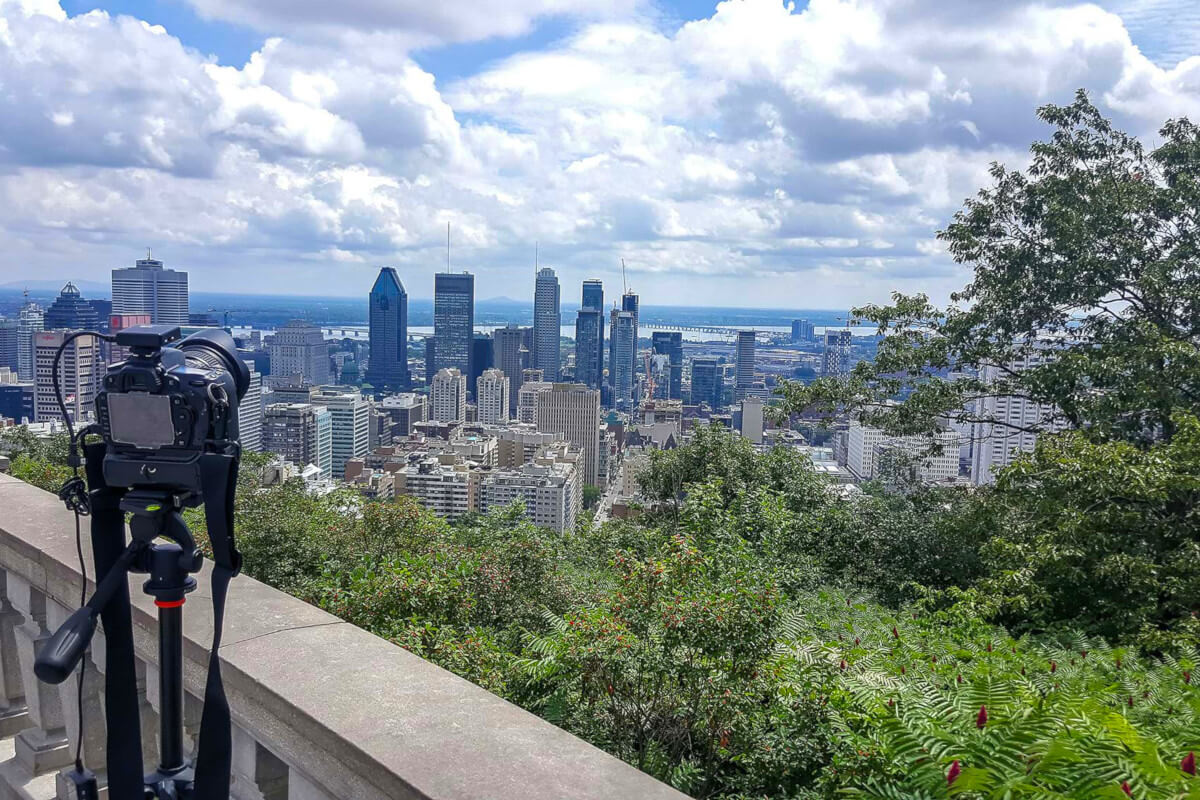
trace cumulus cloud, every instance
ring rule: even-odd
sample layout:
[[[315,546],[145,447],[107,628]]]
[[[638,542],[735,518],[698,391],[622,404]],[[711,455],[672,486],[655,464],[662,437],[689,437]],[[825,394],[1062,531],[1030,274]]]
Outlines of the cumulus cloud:
[[[646,302],[834,306],[883,298],[893,288],[945,295],[965,277],[932,236],[964,198],[986,183],[989,161],[1023,162],[1029,141],[1046,134],[1032,112],[1043,102],[1067,102],[1081,85],[1124,127],[1148,138],[1169,115],[1200,115],[1200,57],[1158,64],[1135,45],[1119,13],[1094,5],[896,0],[812,0],[800,11],[775,0],[726,0],[707,18],[667,28],[651,14],[589,21],[547,49],[519,53],[448,84],[421,68],[405,48],[414,35],[460,40],[525,31],[543,16],[580,12],[573,0],[506,3],[465,23],[441,6],[353,0],[327,19],[328,4],[282,4],[193,0],[207,14],[256,24],[274,36],[241,67],[217,65],[159,27],[99,12],[70,17],[52,0],[0,0],[0,205],[0,244],[9,256],[4,277],[31,263],[77,277],[101,277],[145,243],[192,272],[202,288],[361,293],[378,263],[397,264],[415,296],[429,295],[430,274],[444,263],[445,226],[452,226],[454,266],[477,271],[480,296],[527,294],[512,278],[528,275],[534,240],[568,286],[586,276],[613,279],[622,256]]]

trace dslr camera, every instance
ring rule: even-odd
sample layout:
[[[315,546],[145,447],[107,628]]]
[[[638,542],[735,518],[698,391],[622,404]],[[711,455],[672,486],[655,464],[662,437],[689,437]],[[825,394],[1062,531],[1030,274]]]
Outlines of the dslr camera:
[[[151,487],[191,496],[190,506],[201,501],[201,456],[210,452],[239,456],[237,406],[249,387],[250,375],[246,364],[237,357],[234,339],[222,329],[204,329],[182,340],[179,326],[144,324],[116,332],[115,345],[129,349],[128,358],[109,367],[95,402],[98,423],[107,446],[103,464],[103,477],[109,486],[135,489]]]

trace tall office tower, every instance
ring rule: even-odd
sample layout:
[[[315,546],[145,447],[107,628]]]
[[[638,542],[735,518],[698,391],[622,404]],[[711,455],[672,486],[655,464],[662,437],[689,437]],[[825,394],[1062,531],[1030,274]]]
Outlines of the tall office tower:
[[[443,422],[460,422],[466,420],[466,376],[456,368],[443,368],[436,373],[433,379],[431,391],[431,420]]]
[[[470,374],[474,330],[473,304],[474,292],[474,276],[468,272],[458,273],[439,273],[435,275],[434,304],[434,319],[435,357],[432,366],[435,373],[445,368],[456,368],[464,377]]]
[[[471,364],[472,372],[468,377],[468,393],[476,397],[477,389],[477,381],[484,371],[493,368],[493,343],[491,335],[482,333],[475,333],[472,344],[472,357]]]
[[[372,385],[377,396],[387,393],[408,391],[411,386],[407,355],[408,341],[407,294],[394,268],[382,267],[369,295],[369,359],[366,381]]]
[[[575,376],[577,381],[585,384],[590,388],[600,388],[603,384],[603,313],[600,309],[582,308],[578,311],[575,332]]]
[[[43,330],[97,330],[100,325],[93,306],[82,298],[80,291],[71,281],[62,288],[60,294],[45,312],[43,323]]]
[[[631,312],[614,310],[610,313],[610,360],[609,381],[612,391],[612,403],[615,408],[625,410],[631,408],[633,400],[633,384],[636,342],[636,316]]]
[[[262,389],[262,375],[256,370],[253,362],[246,360],[246,364],[249,370],[250,378],[248,389],[238,405],[238,418],[239,442],[243,452],[260,452],[262,447],[263,404]]]
[[[61,393],[69,415],[73,422],[79,422],[93,415],[95,397],[100,388],[104,370],[99,350],[99,340],[89,335],[73,339],[64,349],[59,363],[59,378]],[[61,331],[44,331],[33,334],[35,397],[35,421],[62,420],[53,385],[53,365],[56,353],[70,333]]]
[[[637,294],[628,291],[622,296],[621,311],[631,313],[633,320],[633,341],[629,359],[631,363],[630,380],[632,385],[637,372],[638,352],[638,340],[640,328],[639,303],[639,298]],[[612,367],[610,362],[610,383]]]
[[[791,340],[793,343],[810,342],[814,340],[815,336],[815,326],[811,321],[803,319],[792,320],[791,329]]]
[[[318,467],[324,476],[330,477],[332,468],[332,422],[329,410],[309,403],[271,403],[264,409],[263,424],[263,449],[267,452],[275,453],[299,467],[312,464]]]
[[[369,450],[370,418],[371,404],[356,391],[347,391],[333,386],[312,390],[310,403],[330,410],[332,437],[332,475],[336,478],[344,477],[346,460],[365,457]]]
[[[848,374],[850,370],[850,356],[852,341],[852,332],[847,329],[826,330],[824,337],[824,350],[822,368],[822,376],[839,376]]]
[[[580,384],[550,383],[538,394],[536,405],[536,424],[538,432],[559,434],[582,451],[584,462],[584,478],[586,483],[596,485],[599,473],[600,424],[600,392]]]
[[[715,411],[722,406],[723,395],[722,374],[718,359],[714,357],[697,357],[692,359],[691,374],[691,402],[698,405],[703,403],[707,404]]]
[[[659,331],[652,334],[653,352],[657,355],[663,355],[668,356],[669,381],[667,386],[656,386],[656,397],[671,399],[682,399],[682,379],[683,357],[682,332],[665,332]]]
[[[506,327],[493,330],[493,366],[501,371],[509,380],[509,415],[516,416],[517,402],[523,371],[529,367],[530,354],[533,336],[532,328],[520,327],[511,324]]]
[[[995,471],[1008,466],[1023,454],[1033,451],[1039,434],[1035,428],[1050,434],[1063,428],[1056,406],[1036,402],[1025,396],[1009,395],[1005,396],[989,396],[976,400],[975,416],[990,421],[974,423],[972,431],[972,456],[971,479],[974,485],[991,484],[995,479]],[[1042,353],[1034,353],[1008,364],[1003,368],[993,365],[985,365],[980,372],[980,380],[986,384],[994,382],[1009,372],[1020,371],[1045,363],[1049,355]]]
[[[533,366],[542,370],[546,381],[556,381],[560,378],[561,368],[560,339],[561,335],[560,286],[554,270],[548,267],[539,270],[536,277],[534,303],[534,331]]]
[[[18,346],[18,322],[14,319],[6,319],[0,318],[0,368],[8,368],[14,373],[19,373]]]
[[[478,410],[478,422],[486,424],[504,424],[509,422],[511,418],[509,395],[509,381],[502,371],[492,368],[484,371],[478,379],[476,393],[476,402]]]
[[[589,279],[583,281],[582,288],[582,298],[581,307],[594,309],[600,311],[604,311],[604,294],[602,281],[598,279]]]
[[[187,325],[189,320],[188,303],[188,277],[187,272],[164,268],[163,261],[149,258],[136,260],[134,267],[112,269],[112,314],[132,314],[149,313],[154,324]]]
[[[330,384],[331,378],[329,348],[319,327],[303,320],[292,320],[277,330],[270,348],[271,374],[282,378],[286,376],[300,376],[301,382],[307,385]]]
[[[736,347],[736,354],[735,401],[739,401],[745,397],[747,390],[751,388],[754,382],[755,366],[756,332],[752,330],[748,331],[743,330],[738,332]]]
[[[22,380],[35,380],[34,353],[34,335],[44,329],[44,311],[36,304],[28,300],[27,291],[25,301],[18,313],[17,326],[18,374]]]

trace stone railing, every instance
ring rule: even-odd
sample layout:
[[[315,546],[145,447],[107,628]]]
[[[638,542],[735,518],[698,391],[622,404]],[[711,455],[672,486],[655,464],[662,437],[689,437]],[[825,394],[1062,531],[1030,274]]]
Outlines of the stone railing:
[[[565,800],[569,798],[677,800],[685,796],[542,720],[380,638],[243,575],[232,582],[221,654],[224,678],[234,717],[233,797],[237,800],[348,800],[352,798]],[[32,672],[35,655],[54,629],[78,605],[81,587],[73,518],[55,496],[0,473],[0,798],[68,798],[61,774],[70,763],[80,732],[76,723],[74,678],[57,687],[39,683]],[[146,765],[157,764],[156,618],[151,600],[140,592],[141,576],[133,576],[134,632],[143,697],[141,721]],[[185,611],[185,722],[192,745],[197,731],[212,619],[205,572]],[[99,630],[86,666],[84,762],[99,772],[104,764],[103,675],[103,630]],[[87,519],[83,523],[85,552],[92,581]]]

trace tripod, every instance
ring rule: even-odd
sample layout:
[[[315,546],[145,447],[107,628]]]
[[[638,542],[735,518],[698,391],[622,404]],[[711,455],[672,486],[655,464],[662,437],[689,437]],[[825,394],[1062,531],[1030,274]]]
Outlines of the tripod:
[[[93,597],[62,624],[38,654],[34,670],[41,680],[57,684],[67,679],[82,659],[99,619],[104,623],[106,635],[106,718],[108,729],[109,795],[116,800],[207,800],[227,797],[231,746],[229,716],[217,656],[226,587],[239,566],[230,531],[232,495],[238,460],[235,455],[203,455],[195,468],[198,481],[205,484],[205,493],[159,488],[124,488],[107,486],[101,468],[104,444],[87,445],[93,549],[99,583]],[[183,611],[186,595],[194,590],[203,560],[182,515],[182,508],[204,504],[214,551],[213,589],[214,635],[196,765],[185,758],[183,723]],[[142,590],[154,599],[158,615],[160,759],[155,772],[142,774],[140,729],[136,723],[138,706],[132,636],[132,619],[127,576],[130,572],[148,574]],[[129,514],[130,542],[125,543],[125,518]]]

